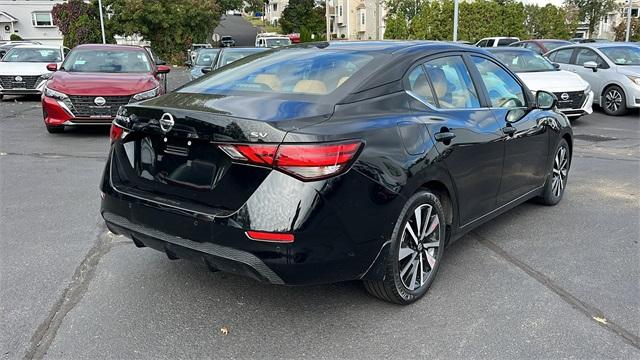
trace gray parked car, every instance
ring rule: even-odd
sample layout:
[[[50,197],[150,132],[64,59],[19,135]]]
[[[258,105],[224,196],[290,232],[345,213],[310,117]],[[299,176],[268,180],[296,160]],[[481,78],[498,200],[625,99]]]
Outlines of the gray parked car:
[[[578,44],[561,47],[547,53],[546,56],[553,62],[559,64],[561,69],[577,73],[590,84],[595,95],[594,102],[600,105],[604,112],[610,115],[622,115],[632,108],[640,108],[640,46],[630,43],[610,42],[608,43],[588,43]]]

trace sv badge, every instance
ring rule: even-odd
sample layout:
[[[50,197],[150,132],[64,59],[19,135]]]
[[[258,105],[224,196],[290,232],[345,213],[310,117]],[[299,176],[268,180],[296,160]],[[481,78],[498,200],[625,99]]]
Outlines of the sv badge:
[[[267,137],[268,135],[268,133],[258,132],[250,132],[250,137],[261,139],[263,139]]]

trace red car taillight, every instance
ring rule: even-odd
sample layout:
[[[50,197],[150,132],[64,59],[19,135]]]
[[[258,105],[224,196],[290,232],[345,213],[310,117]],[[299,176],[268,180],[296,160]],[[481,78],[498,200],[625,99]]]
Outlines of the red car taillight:
[[[236,161],[242,161],[257,165],[270,166],[292,175],[302,180],[316,180],[336,175],[346,170],[362,147],[362,141],[346,141],[348,142],[330,143],[296,144],[229,144],[219,145],[219,148]]]
[[[112,142],[120,138],[121,138],[122,134],[123,134],[124,130],[123,128],[113,123],[111,124],[110,133],[110,138],[111,142]]]

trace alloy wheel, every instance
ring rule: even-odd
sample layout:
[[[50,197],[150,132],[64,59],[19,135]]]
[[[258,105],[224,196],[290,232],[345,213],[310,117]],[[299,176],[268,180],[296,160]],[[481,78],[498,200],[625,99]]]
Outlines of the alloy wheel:
[[[622,95],[618,90],[614,88],[615,89],[611,89],[606,93],[605,98],[605,106],[610,112],[614,112],[618,111],[618,110],[622,104],[623,98],[622,100]]]
[[[426,284],[429,278],[435,272],[434,270],[439,259],[441,242],[440,235],[440,223],[438,215],[431,205],[427,204],[423,204],[416,208],[405,224],[400,243],[398,255],[398,261],[401,283],[409,290],[414,291]]]
[[[568,152],[566,147],[562,146],[558,150],[555,157],[553,166],[552,185],[552,191],[555,197],[559,197],[563,191],[566,185],[567,176],[568,172]]]

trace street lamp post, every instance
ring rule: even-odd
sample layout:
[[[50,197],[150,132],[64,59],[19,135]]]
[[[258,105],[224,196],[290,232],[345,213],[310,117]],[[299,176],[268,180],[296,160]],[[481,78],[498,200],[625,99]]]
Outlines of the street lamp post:
[[[454,0],[454,14],[453,33],[453,40],[454,42],[457,41],[458,25],[459,5],[459,1],[458,0]]]
[[[106,44],[105,32],[104,27],[103,12],[102,8],[102,4],[101,0],[98,0],[99,10],[100,22],[101,26],[102,42],[104,44]]]
[[[628,42],[630,41],[631,19],[632,5],[632,0],[628,0],[629,4],[627,11],[627,25],[626,30],[625,41]]]

